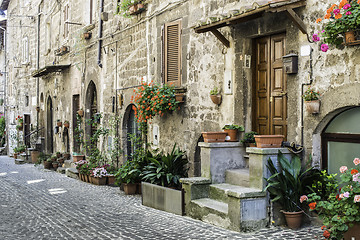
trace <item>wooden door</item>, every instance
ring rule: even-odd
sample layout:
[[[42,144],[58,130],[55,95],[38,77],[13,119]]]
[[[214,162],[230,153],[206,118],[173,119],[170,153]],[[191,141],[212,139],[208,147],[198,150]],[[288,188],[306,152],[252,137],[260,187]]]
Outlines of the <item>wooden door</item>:
[[[287,103],[286,80],[286,75],[283,69],[283,63],[282,58],[285,54],[285,34],[281,34],[262,38],[256,40],[256,64],[254,90],[254,114],[253,118],[254,122],[254,130],[260,134],[268,135],[279,134],[287,136]]]
[[[27,147],[30,147],[30,139],[31,127],[30,123],[31,125],[30,115],[26,114],[24,116],[24,142]]]

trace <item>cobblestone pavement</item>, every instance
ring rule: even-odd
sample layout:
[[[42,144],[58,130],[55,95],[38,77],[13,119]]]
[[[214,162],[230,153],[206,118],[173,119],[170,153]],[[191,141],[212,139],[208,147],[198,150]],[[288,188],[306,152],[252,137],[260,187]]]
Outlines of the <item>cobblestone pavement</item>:
[[[4,156],[0,156],[0,240],[31,239],[139,239],[249,239],[302,239],[321,239],[321,234],[318,228],[303,228],[298,231],[294,231],[282,228],[267,228],[254,233],[239,233],[222,229],[187,217],[179,216],[142,206],[140,196],[127,196],[116,187],[104,186],[96,186],[69,178],[64,175],[38,167],[31,164],[19,165],[14,165],[14,159]]]

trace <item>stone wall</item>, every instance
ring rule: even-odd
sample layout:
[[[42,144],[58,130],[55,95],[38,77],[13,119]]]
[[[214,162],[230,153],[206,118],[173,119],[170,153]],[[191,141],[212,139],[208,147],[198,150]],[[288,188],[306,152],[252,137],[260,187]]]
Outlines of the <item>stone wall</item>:
[[[169,151],[174,143],[187,152],[191,169],[190,175],[197,175],[199,171],[199,155],[197,145],[203,131],[219,131],[225,124],[234,123],[245,126],[246,131],[252,130],[252,89],[253,73],[252,69],[243,68],[243,60],[246,54],[255,59],[253,50],[255,38],[281,32],[286,32],[286,50],[300,54],[302,46],[310,46],[313,50],[311,56],[299,56],[299,74],[288,75],[288,140],[304,144],[307,150],[306,156],[314,150],[315,161],[319,162],[321,157],[318,141],[313,142],[313,137],[317,140],[330,114],[342,108],[359,104],[357,92],[360,68],[356,63],[360,61],[359,46],[348,47],[338,50],[332,49],[326,53],[321,52],[317,44],[309,43],[307,38],[284,13],[267,13],[261,18],[230,27],[219,29],[230,42],[228,50],[212,33],[197,34],[192,29],[198,21],[252,4],[255,1],[215,0],[208,1],[192,0],[163,1],[157,0],[149,1],[146,11],[129,19],[115,13],[116,0],[104,0],[104,11],[108,13],[109,20],[103,22],[102,46],[100,50],[102,67],[98,67],[99,27],[99,12],[100,0],[94,1],[92,38],[88,40],[81,39],[84,28],[89,25],[89,12],[81,0],[69,1],[70,11],[69,37],[64,40],[63,31],[64,27],[63,12],[66,1],[28,1],[27,5],[21,2],[12,0],[8,8],[8,14],[23,14],[35,16],[21,18],[9,17],[8,25],[24,27],[8,27],[8,60],[9,82],[7,86],[9,129],[14,129],[14,117],[18,115],[31,114],[32,125],[46,126],[46,106],[49,96],[52,100],[54,109],[53,123],[56,119],[72,121],[72,95],[80,94],[80,106],[86,111],[87,91],[90,81],[95,82],[98,100],[97,106],[98,112],[104,113],[106,126],[110,117],[116,114],[123,119],[119,130],[122,141],[122,148],[126,150],[126,116],[128,112],[134,87],[140,84],[142,79],[162,83],[161,69],[162,47],[161,38],[162,28],[165,23],[181,19],[182,23],[182,87],[186,89],[186,101],[179,111],[169,114],[162,118],[156,116],[149,126],[148,141],[153,143],[152,134],[155,125],[159,127],[159,143],[156,147]],[[302,109],[301,89],[303,84],[310,83],[323,94],[322,112],[317,116],[309,115]],[[295,10],[305,23],[310,37],[316,26],[314,22],[327,9],[328,1],[307,0],[307,6]],[[54,64],[71,64],[70,68],[59,73],[51,73],[40,78],[30,77],[33,70]],[[21,64],[21,39],[25,36],[29,37],[30,61],[26,64]],[[219,107],[211,102],[208,92],[215,87],[221,89],[223,101]],[[229,94],[224,94],[225,86],[224,71],[231,71],[233,77],[232,90]],[[54,138],[54,151],[66,151],[62,135],[58,134]],[[70,52],[62,56],[55,56],[53,51],[63,45],[70,45]],[[70,126],[70,152],[73,144],[73,130]],[[24,104],[26,93],[31,101],[28,107]],[[302,139],[302,128],[301,121],[304,113],[304,138]],[[115,114],[113,110],[113,97],[117,99]],[[36,105],[42,107],[38,116],[35,110]],[[121,95],[124,102],[118,101]],[[121,162],[127,158],[125,153]],[[39,65],[37,62],[39,48]]]

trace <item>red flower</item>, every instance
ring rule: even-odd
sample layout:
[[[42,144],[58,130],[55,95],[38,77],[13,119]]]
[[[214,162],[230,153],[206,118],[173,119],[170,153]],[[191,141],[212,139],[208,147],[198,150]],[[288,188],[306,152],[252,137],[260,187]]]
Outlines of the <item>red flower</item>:
[[[315,202],[313,202],[309,204],[309,208],[313,210],[316,208],[316,204],[318,203]]]
[[[330,236],[330,232],[327,230],[325,230],[323,234],[323,235],[325,238],[329,238]]]
[[[324,224],[321,228],[321,230],[324,230],[326,227]]]
[[[352,176],[353,175],[359,172],[358,170],[354,169],[352,170],[351,171]]]

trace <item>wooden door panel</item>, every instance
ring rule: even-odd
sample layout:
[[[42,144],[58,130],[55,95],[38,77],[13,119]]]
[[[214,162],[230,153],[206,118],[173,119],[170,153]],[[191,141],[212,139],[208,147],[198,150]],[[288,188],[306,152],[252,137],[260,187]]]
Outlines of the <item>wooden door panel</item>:
[[[277,35],[263,38],[256,40],[256,60],[255,99],[254,123],[255,130],[260,134],[278,134],[287,135],[287,109],[286,76],[285,72],[283,70],[283,63],[282,58],[285,54],[285,34]]]

